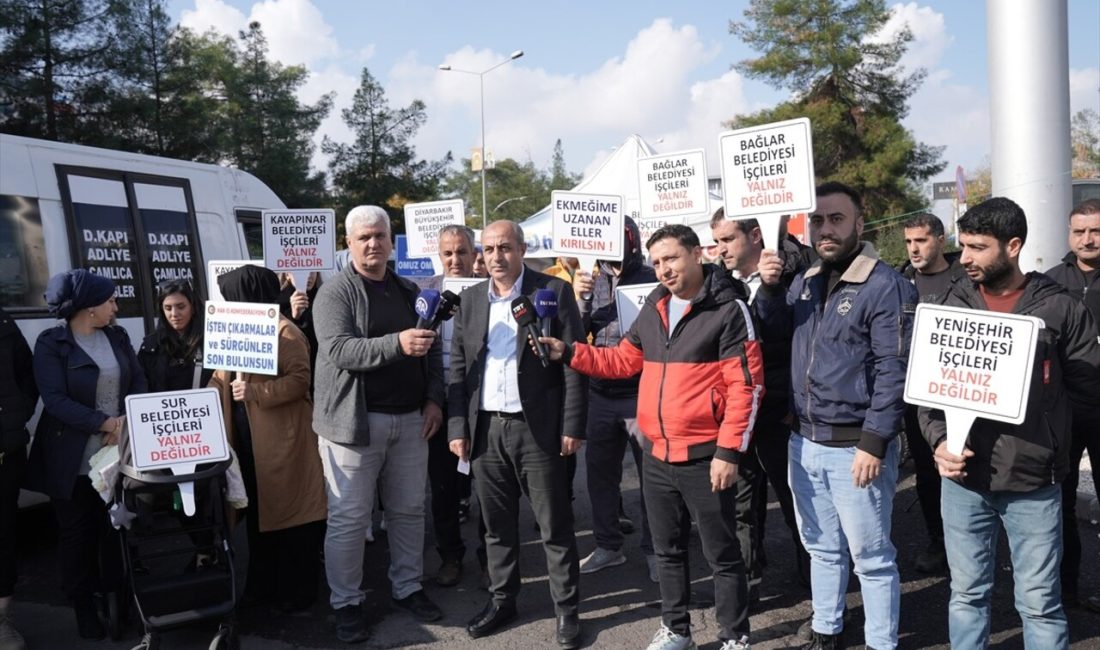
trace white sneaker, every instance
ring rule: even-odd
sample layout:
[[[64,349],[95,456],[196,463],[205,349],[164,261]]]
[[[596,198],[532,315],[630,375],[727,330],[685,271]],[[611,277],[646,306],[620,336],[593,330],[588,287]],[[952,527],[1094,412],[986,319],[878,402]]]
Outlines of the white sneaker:
[[[625,555],[621,551],[613,551],[597,547],[594,551],[580,562],[579,569],[581,574],[589,574],[594,573],[603,569],[624,564],[627,561]]]
[[[739,640],[728,640],[722,644],[719,650],[750,650],[749,640],[747,635],[743,635]]]
[[[652,583],[659,584],[659,576],[657,559],[655,555],[647,555],[646,558],[648,569],[649,578]]]
[[[681,636],[673,632],[662,623],[658,631],[649,645],[645,650],[697,650],[697,646],[689,636]]]

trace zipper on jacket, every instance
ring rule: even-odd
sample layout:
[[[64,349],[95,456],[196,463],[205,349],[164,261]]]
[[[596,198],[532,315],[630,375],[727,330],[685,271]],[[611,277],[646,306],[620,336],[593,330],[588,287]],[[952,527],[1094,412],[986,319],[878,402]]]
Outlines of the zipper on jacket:
[[[658,401],[658,419],[661,435],[665,443],[665,463],[670,462],[670,449],[669,440],[665,430],[663,418],[663,392],[667,370],[670,348],[673,338],[682,328],[684,322],[693,312],[691,307],[693,303],[690,302],[685,312],[681,317],[676,326],[670,331],[666,330],[668,333],[665,343],[661,378],[659,386]],[[669,304],[671,304],[671,296]]]

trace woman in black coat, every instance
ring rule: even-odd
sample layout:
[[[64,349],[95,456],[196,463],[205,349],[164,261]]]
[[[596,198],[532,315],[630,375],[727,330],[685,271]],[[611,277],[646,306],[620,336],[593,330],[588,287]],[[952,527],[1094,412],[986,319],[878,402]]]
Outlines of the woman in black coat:
[[[45,295],[50,313],[66,321],[41,333],[35,345],[33,368],[43,407],[28,460],[25,487],[50,496],[59,528],[59,550],[63,587],[74,608],[80,636],[89,640],[106,636],[97,614],[94,594],[117,590],[121,579],[121,554],[118,538],[110,524],[104,502],[95,491],[88,476],[90,457],[105,445],[117,444],[125,423],[125,396],[147,392],[145,377],[125,329],[113,324],[117,309],[114,282],[81,268],[57,274],[49,280]]]
[[[138,356],[144,371],[150,392],[182,390],[205,387],[214,371],[202,368],[203,340],[202,302],[195,295],[192,284],[185,280],[174,280],[162,283],[158,286],[157,311],[160,316],[154,331],[143,340]]]

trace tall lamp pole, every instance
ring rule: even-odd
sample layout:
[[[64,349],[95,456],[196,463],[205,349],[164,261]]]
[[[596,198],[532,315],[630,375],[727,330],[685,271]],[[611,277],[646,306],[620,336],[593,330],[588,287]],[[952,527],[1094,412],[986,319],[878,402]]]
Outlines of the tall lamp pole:
[[[478,76],[480,88],[481,145],[481,171],[483,229],[486,227],[488,214],[487,210],[486,155],[485,118],[484,85],[484,75],[493,70],[523,56],[524,52],[520,50],[516,50],[506,59],[480,72],[455,68],[447,64],[439,65],[438,69],[442,71],[453,71]]]

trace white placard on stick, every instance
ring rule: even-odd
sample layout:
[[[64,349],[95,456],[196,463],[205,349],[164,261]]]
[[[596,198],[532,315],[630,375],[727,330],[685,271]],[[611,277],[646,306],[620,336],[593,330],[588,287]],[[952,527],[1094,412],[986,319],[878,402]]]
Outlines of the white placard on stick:
[[[464,201],[460,199],[405,204],[404,211],[409,258],[434,258],[438,256],[439,231],[447,225],[465,225]]]
[[[1042,318],[927,304],[920,304],[916,309],[904,398],[907,403],[944,410],[946,420],[948,452],[961,454],[972,423],[978,417],[1014,424],[1022,423],[1026,415],[1034,356],[1038,334],[1045,326]]]
[[[265,263],[261,260],[214,260],[207,263],[207,276],[208,300],[215,301],[219,301],[223,300],[217,281],[219,277],[245,265],[251,265],[263,267]]]
[[[215,301],[209,301],[206,305],[203,366],[207,368],[267,375],[278,375],[278,323],[280,314],[278,305],[270,304]]]
[[[444,277],[442,281],[442,291],[450,291],[459,295],[464,302],[468,297],[461,295],[464,291],[473,286],[486,281],[486,278],[478,278]],[[451,343],[453,336],[453,318],[443,322],[439,334],[442,340],[442,347],[445,367],[449,368],[449,363]],[[461,304],[459,309],[462,309]]]
[[[129,395],[125,401],[131,455],[130,464],[139,471],[167,469],[176,475],[194,474],[197,464],[228,460],[230,455],[222,411],[219,390],[212,388]],[[194,482],[179,483],[183,510],[189,517],[195,513]]]
[[[766,246],[775,250],[779,240],[779,216],[798,213],[811,213],[816,207],[815,183],[811,128],[809,118],[799,118],[726,132],[720,135],[720,157],[725,216],[729,219],[755,218],[759,221]]]
[[[291,273],[296,287],[304,292],[308,273],[336,270],[336,223],[335,212],[330,209],[279,209],[263,211],[263,237],[265,266],[273,271]]]
[[[644,305],[647,297],[661,283],[645,283],[617,287],[615,296],[618,319],[621,333],[625,335],[635,321]]]
[[[640,217],[644,219],[680,218],[696,214],[709,214],[709,193],[704,149],[691,150],[642,158],[638,158],[639,203]]]
[[[560,256],[578,257],[581,269],[592,269],[598,260],[623,260],[623,249],[624,233],[623,201],[621,196],[560,191],[553,191],[551,200],[552,249]]]

